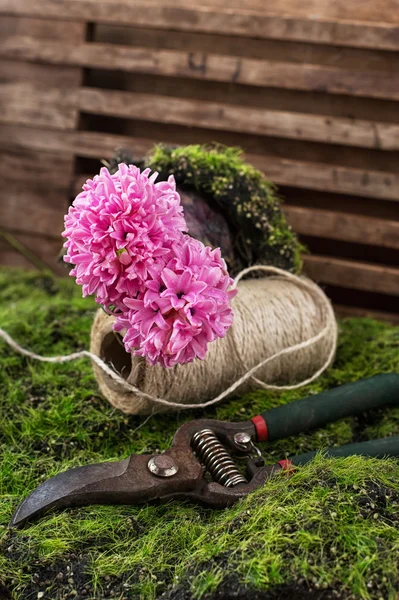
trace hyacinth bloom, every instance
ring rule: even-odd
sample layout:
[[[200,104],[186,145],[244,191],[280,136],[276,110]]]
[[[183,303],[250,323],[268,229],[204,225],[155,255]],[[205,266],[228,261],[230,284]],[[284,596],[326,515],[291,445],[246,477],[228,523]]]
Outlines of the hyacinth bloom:
[[[225,335],[232,322],[233,314],[230,303],[236,293],[236,289],[230,289],[233,282],[227,272],[226,266],[219,249],[213,250],[187,235],[182,235],[181,240],[172,245],[169,261],[157,276],[148,280],[135,298],[124,298],[127,312],[117,318],[115,329],[125,331],[124,340],[125,348],[138,356],[145,356],[152,365],[159,364],[168,367],[192,361],[196,358],[205,359],[208,343]]]
[[[94,294],[96,301],[105,307],[114,306],[124,311],[123,298],[134,296],[148,277],[155,276],[164,265],[164,258],[170,251],[171,244],[187,229],[173,175],[165,182],[154,183],[158,173],[151,174],[149,168],[141,172],[137,166],[121,164],[117,172],[112,176],[106,168],[101,169],[100,174],[85,183],[83,190],[74,201],[65,218],[65,229],[62,235],[68,239],[64,245],[67,250],[64,260],[74,265],[71,274],[82,287],[84,296]]]
[[[121,164],[113,176],[105,167],[93,180],[88,180],[70,208],[65,218],[66,255],[63,260],[74,265],[70,273],[83,288],[83,295],[94,295],[97,302],[116,315],[115,330],[124,332],[124,344],[127,351],[146,358],[153,365],[158,364],[168,367],[205,358],[209,342],[225,335],[232,322],[233,314],[230,303],[236,293],[219,249],[212,249],[184,233],[187,228],[173,176],[165,182],[155,183],[157,173],[150,175],[149,168],[141,172],[136,166]]]

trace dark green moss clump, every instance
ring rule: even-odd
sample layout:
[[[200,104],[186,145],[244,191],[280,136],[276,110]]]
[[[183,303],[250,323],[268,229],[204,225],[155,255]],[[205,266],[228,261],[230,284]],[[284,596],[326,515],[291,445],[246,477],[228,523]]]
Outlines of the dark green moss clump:
[[[157,145],[146,161],[146,165],[159,172],[161,179],[173,174],[178,185],[194,189],[205,196],[209,204],[218,208],[227,219],[233,238],[235,254],[235,265],[229,265],[232,271],[236,272],[250,265],[259,264],[269,264],[294,272],[299,272],[301,268],[300,254],[302,249],[281,211],[281,198],[278,197],[276,187],[264,177],[262,173],[243,161],[241,149],[226,147],[193,145],[175,148]]]
[[[152,452],[168,448],[176,428],[189,419],[203,417],[242,421],[264,410],[337,385],[384,372],[399,372],[399,329],[370,319],[347,319],[340,323],[340,341],[335,364],[320,379],[303,389],[283,393],[259,391],[203,411],[189,411],[178,414],[154,415],[148,421],[116,411],[99,394],[89,361],[54,364],[33,362],[15,353],[0,341],[0,598],[18,600],[190,600],[194,599],[315,600],[396,600],[399,586],[399,461],[353,457],[333,460],[321,455],[290,477],[278,476],[242,502],[226,510],[213,510],[184,501],[138,506],[90,506],[52,512],[18,531],[8,531],[7,524],[18,503],[43,480],[73,466],[125,458],[131,453]],[[92,298],[81,299],[81,291],[72,279],[54,279],[46,275],[0,269],[0,325],[28,349],[48,356],[88,348],[90,327],[96,307]],[[399,408],[388,408],[338,422],[314,432],[262,446],[266,463],[272,463],[286,455],[389,435],[399,435]]]

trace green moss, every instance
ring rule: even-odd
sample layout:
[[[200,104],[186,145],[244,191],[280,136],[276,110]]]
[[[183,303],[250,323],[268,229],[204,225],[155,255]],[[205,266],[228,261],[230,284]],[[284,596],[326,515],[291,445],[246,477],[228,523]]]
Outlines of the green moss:
[[[347,319],[340,323],[340,342],[335,365],[316,382],[301,390],[281,393],[255,392],[203,412],[195,411],[152,417],[148,422],[116,412],[100,395],[87,360],[57,365],[27,361],[0,342],[0,544],[0,585],[6,586],[17,600],[36,599],[41,591],[45,600],[83,597],[152,600],[179,588],[182,598],[208,598],[233,583],[239,588],[264,590],[303,580],[312,588],[335,588],[347,598],[394,599],[399,589],[398,557],[399,549],[399,463],[394,460],[368,460],[357,457],[333,460],[321,456],[291,477],[277,476],[262,489],[230,509],[221,511],[197,506],[186,501],[146,506],[92,506],[53,512],[20,531],[7,531],[7,524],[18,503],[44,479],[73,466],[123,458],[134,452],[150,452],[168,447],[177,427],[187,420],[201,416],[241,421],[263,410],[330,387],[382,372],[399,372],[399,329],[370,319]],[[83,299],[72,279],[54,280],[46,276],[2,269],[0,273],[0,325],[30,350],[46,355],[67,353],[88,347],[90,326],[96,307],[91,299]],[[312,433],[262,447],[267,463],[289,454],[390,434],[399,434],[399,409],[389,409],[354,418],[349,418]]]
[[[231,266],[234,273],[252,264],[269,264],[299,273],[301,267],[300,253],[303,249],[283,216],[281,209],[281,200],[274,185],[266,179],[262,173],[243,161],[241,150],[229,147],[192,145],[184,147],[173,148],[158,144],[153,150],[146,162],[147,166],[159,172],[163,179],[173,173],[178,185],[192,187],[205,196],[210,204],[218,207],[228,219],[230,229],[233,234],[236,264]]]

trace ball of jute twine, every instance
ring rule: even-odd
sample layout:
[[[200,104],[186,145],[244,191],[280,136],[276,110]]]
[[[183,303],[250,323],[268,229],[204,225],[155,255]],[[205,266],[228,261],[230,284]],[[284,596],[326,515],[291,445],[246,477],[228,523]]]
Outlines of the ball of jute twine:
[[[337,340],[337,325],[331,304],[320,288],[310,280],[270,266],[255,266],[244,270],[237,277],[238,293],[233,302],[234,321],[226,336],[209,344],[206,359],[168,369],[158,366],[150,366],[144,359],[125,352],[120,335],[113,331],[114,318],[99,310],[92,326],[90,354],[99,358],[92,364],[101,391],[112,405],[126,413],[137,414],[148,414],[185,408],[204,407],[214,404],[233,394],[261,388],[275,390],[295,389],[313,381],[328,367],[334,358]],[[260,279],[241,280],[248,272],[261,270],[271,276]],[[109,366],[105,371],[104,363]]]

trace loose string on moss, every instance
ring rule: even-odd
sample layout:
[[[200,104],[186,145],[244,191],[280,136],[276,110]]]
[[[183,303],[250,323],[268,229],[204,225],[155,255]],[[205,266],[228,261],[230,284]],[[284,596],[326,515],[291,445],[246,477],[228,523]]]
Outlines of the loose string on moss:
[[[323,371],[330,365],[335,355],[337,336],[337,325],[331,304],[323,293],[314,283],[283,270],[269,266],[256,266],[245,269],[238,274],[235,280],[235,285],[250,272],[260,270],[266,273],[277,275],[291,281],[312,294],[317,302],[324,316],[325,324],[317,334],[299,343],[294,344],[283,349],[262,360],[250,369],[215,397],[205,402],[199,403],[183,403],[165,399],[146,392],[129,382],[97,355],[87,350],[80,351],[69,354],[50,357],[37,354],[19,345],[7,332],[0,328],[0,335],[7,344],[15,351],[31,359],[49,363],[64,363],[84,358],[88,358],[107,375],[127,392],[130,392],[152,404],[159,405],[174,409],[182,409],[205,408],[218,403],[231,394],[246,381],[252,378],[264,389],[273,390],[290,390],[299,388],[310,383],[320,376]],[[275,385],[258,380],[255,375],[261,368],[285,355],[290,355],[315,345],[324,338],[329,345],[328,354],[320,367],[310,376],[296,383],[288,385]]]

